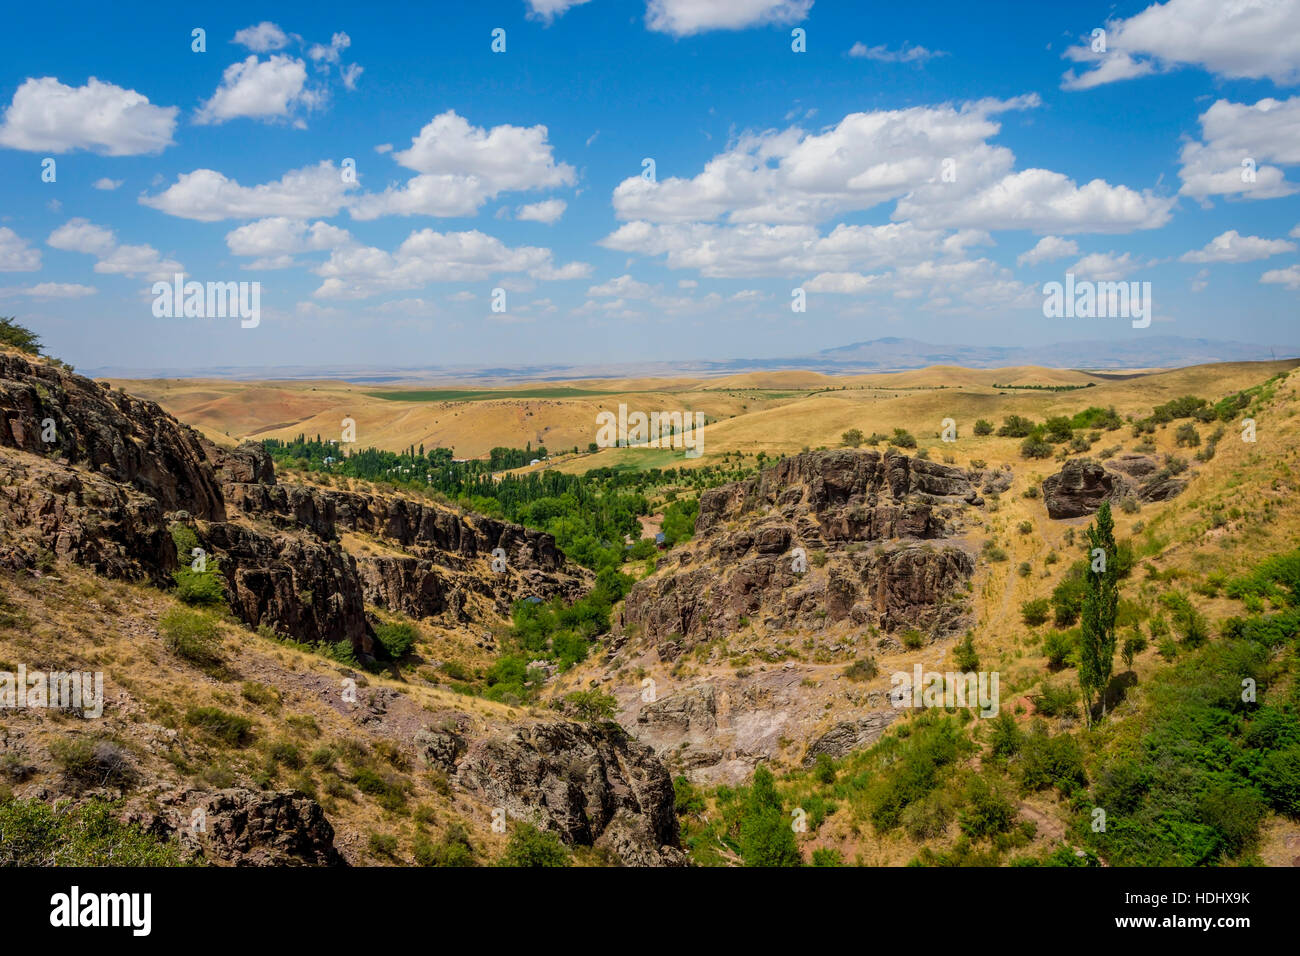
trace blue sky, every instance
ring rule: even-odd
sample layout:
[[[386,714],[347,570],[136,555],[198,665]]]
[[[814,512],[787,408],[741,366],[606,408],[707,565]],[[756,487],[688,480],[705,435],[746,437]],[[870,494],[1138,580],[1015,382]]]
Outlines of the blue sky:
[[[467,4],[307,4],[298,9],[233,2],[189,13],[172,4],[19,6],[9,12],[0,71],[0,310],[39,330],[50,351],[82,367],[598,363],[787,356],[887,335],[970,344],[1017,344],[1167,334],[1286,344],[1300,342],[1300,0],[1262,0],[1251,7],[1204,0],[1107,4],[863,4],[825,0],[508,0]],[[1144,331],[1121,319],[1045,319],[1041,286],[1065,276],[1151,282],[1155,321]],[[260,281],[262,320],[255,329],[228,318],[155,318],[151,285],[180,269],[193,281]],[[805,289],[807,311],[791,312],[792,289]],[[492,312],[492,289],[505,289],[505,312]],[[192,51],[192,29],[205,30],[206,51]],[[496,28],[505,30],[505,53],[490,49]],[[1105,29],[1106,51],[1093,51],[1095,28]],[[793,51],[793,30],[804,30],[805,53]],[[655,182],[643,178],[643,158],[654,159]],[[41,180],[46,158],[54,160],[55,181]]]

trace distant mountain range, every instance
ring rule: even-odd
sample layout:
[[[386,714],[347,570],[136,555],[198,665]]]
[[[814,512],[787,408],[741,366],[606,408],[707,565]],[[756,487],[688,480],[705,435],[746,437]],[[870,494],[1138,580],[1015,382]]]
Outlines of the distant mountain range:
[[[1104,340],[1066,342],[1043,346],[1016,347],[992,346],[937,345],[913,339],[889,337],[823,350],[815,356],[825,362],[858,370],[895,370],[921,368],[933,365],[954,365],[971,368],[990,368],[1026,365],[1077,369],[1164,368],[1221,362],[1260,361],[1300,357],[1298,346],[1269,346],[1229,341],[1171,336],[1144,336],[1126,341]]]
[[[436,367],[322,366],[285,366],[182,368],[101,367],[83,370],[95,378],[216,378],[240,380],[290,380],[337,379],[367,383],[560,381],[587,378],[661,377],[694,377],[754,371],[803,370],[835,374],[899,371],[938,365],[985,368],[1029,365],[1090,370],[1179,367],[1220,362],[1265,361],[1300,357],[1300,347],[1293,345],[1267,345],[1165,335],[1144,337],[1126,341],[1105,340],[1064,342],[1041,346],[981,346],[931,343],[909,338],[885,337],[787,358],[676,362],[625,363],[601,365],[539,365],[508,367],[446,366]]]

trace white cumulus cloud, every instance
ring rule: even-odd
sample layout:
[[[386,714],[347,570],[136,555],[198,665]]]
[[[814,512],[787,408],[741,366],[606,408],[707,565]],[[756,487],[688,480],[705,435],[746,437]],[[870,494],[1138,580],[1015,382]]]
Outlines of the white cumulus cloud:
[[[650,30],[680,37],[715,30],[736,30],[764,24],[788,25],[805,19],[813,5],[813,0],[647,0],[646,23]]]
[[[1201,249],[1188,252],[1181,257],[1181,261],[1203,263],[1236,263],[1252,261],[1296,250],[1296,244],[1284,239],[1269,239],[1253,236],[1242,236],[1235,230],[1229,230],[1216,237]]]
[[[169,279],[176,273],[184,272],[183,266],[173,259],[165,258],[152,246],[145,244],[119,244],[114,231],[81,218],[74,218],[53,231],[46,241],[52,248],[92,255],[97,259],[93,271],[103,274],[119,274],[131,277],[144,276],[153,279]]]
[[[1213,195],[1237,195],[1252,199],[1278,198],[1296,192],[1296,185],[1286,180],[1282,166],[1300,165],[1300,95],[1283,101],[1267,98],[1250,105],[1218,100],[1199,117],[1203,140],[1185,143],[1181,152],[1181,194],[1204,200]]]
[[[574,184],[577,175],[571,165],[556,162],[545,125],[523,127],[504,124],[488,129],[473,126],[452,109],[436,116],[412,140],[410,148],[392,153],[395,161],[419,175],[379,193],[363,194],[350,207],[355,219],[367,220],[387,215],[469,216],[475,214],[483,203],[503,192],[550,188]]]
[[[41,268],[41,253],[39,249],[31,246],[28,242],[8,227],[0,227],[0,272],[25,272],[36,271]]]
[[[548,224],[552,224],[561,218],[567,206],[565,200],[555,199],[550,199],[531,204],[521,205],[516,212],[516,218],[525,221],[535,221]]]
[[[211,98],[200,107],[194,121],[200,124],[217,124],[238,118],[247,118],[268,121],[294,118],[301,125],[300,113],[310,111],[324,104],[326,96],[324,91],[308,87],[305,62],[300,59],[283,54],[274,54],[264,61],[253,55],[226,68],[221,83]]]
[[[243,46],[256,53],[265,53],[282,49],[290,43],[290,36],[276,24],[269,21],[264,21],[259,24],[237,31],[232,41]]]
[[[1300,82],[1300,0],[1170,0],[1153,4],[1132,17],[1107,22],[1105,52],[1094,52],[1092,37],[1066,51],[1067,58],[1093,68],[1079,76],[1068,70],[1061,85],[1067,89],[1084,89],[1180,66],[1198,66],[1223,78],[1269,79],[1283,86]]]
[[[1079,247],[1076,241],[1049,235],[1042,237],[1034,247],[1017,257],[1017,264],[1034,266],[1042,262],[1078,254]]]
[[[18,88],[0,123],[0,146],[21,150],[60,153],[83,149],[111,156],[157,154],[172,144],[178,108],[154,106],[145,95],[91,77],[84,86],[74,88],[61,83],[55,77],[27,78]]]
[[[176,217],[210,222],[225,219],[249,219],[278,216],[300,219],[334,216],[345,205],[348,190],[355,187],[355,183],[345,183],[339,168],[327,159],[314,167],[306,167],[286,173],[279,181],[247,187],[212,169],[199,169],[179,176],[174,184],[159,194],[141,197],[140,203]]]

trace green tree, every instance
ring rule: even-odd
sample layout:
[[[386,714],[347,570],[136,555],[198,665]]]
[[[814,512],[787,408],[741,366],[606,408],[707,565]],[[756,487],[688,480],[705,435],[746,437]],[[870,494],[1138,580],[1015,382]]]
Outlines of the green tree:
[[[842,434],[842,441],[844,445],[855,448],[859,447],[865,439],[864,433],[860,429],[854,428],[846,431]]]
[[[1089,569],[1086,575],[1086,588],[1083,601],[1079,655],[1079,678],[1090,723],[1093,698],[1100,698],[1101,716],[1105,716],[1105,693],[1111,677],[1116,646],[1115,623],[1118,605],[1118,565],[1111,512],[1109,502],[1102,502],[1095,523],[1089,525],[1086,533],[1089,547]]]
[[[39,337],[28,329],[18,324],[13,316],[7,317],[0,316],[0,345],[7,346],[32,355],[41,355]]]
[[[773,774],[763,764],[756,768],[746,803],[744,816],[741,823],[739,841],[742,856],[747,866],[798,866],[803,862],[796,845],[793,830],[783,811],[781,800],[775,789]]]

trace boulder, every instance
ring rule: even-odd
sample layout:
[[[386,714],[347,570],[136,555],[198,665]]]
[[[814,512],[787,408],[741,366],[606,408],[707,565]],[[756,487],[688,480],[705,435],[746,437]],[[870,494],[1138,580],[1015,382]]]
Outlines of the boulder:
[[[566,844],[604,847],[624,864],[640,866],[679,865],[685,861],[680,846],[673,787],[669,773],[650,748],[630,740],[617,724],[597,726],[560,721],[523,726],[508,734],[484,738],[473,742],[457,767],[456,783],[488,806],[504,808],[508,817],[524,820],[558,835]]]
[[[1094,513],[1102,503],[1120,497],[1130,489],[1131,485],[1123,476],[1109,471],[1092,459],[1082,458],[1067,461],[1060,472],[1043,479],[1042,490],[1049,517],[1056,519],[1079,517]]]

